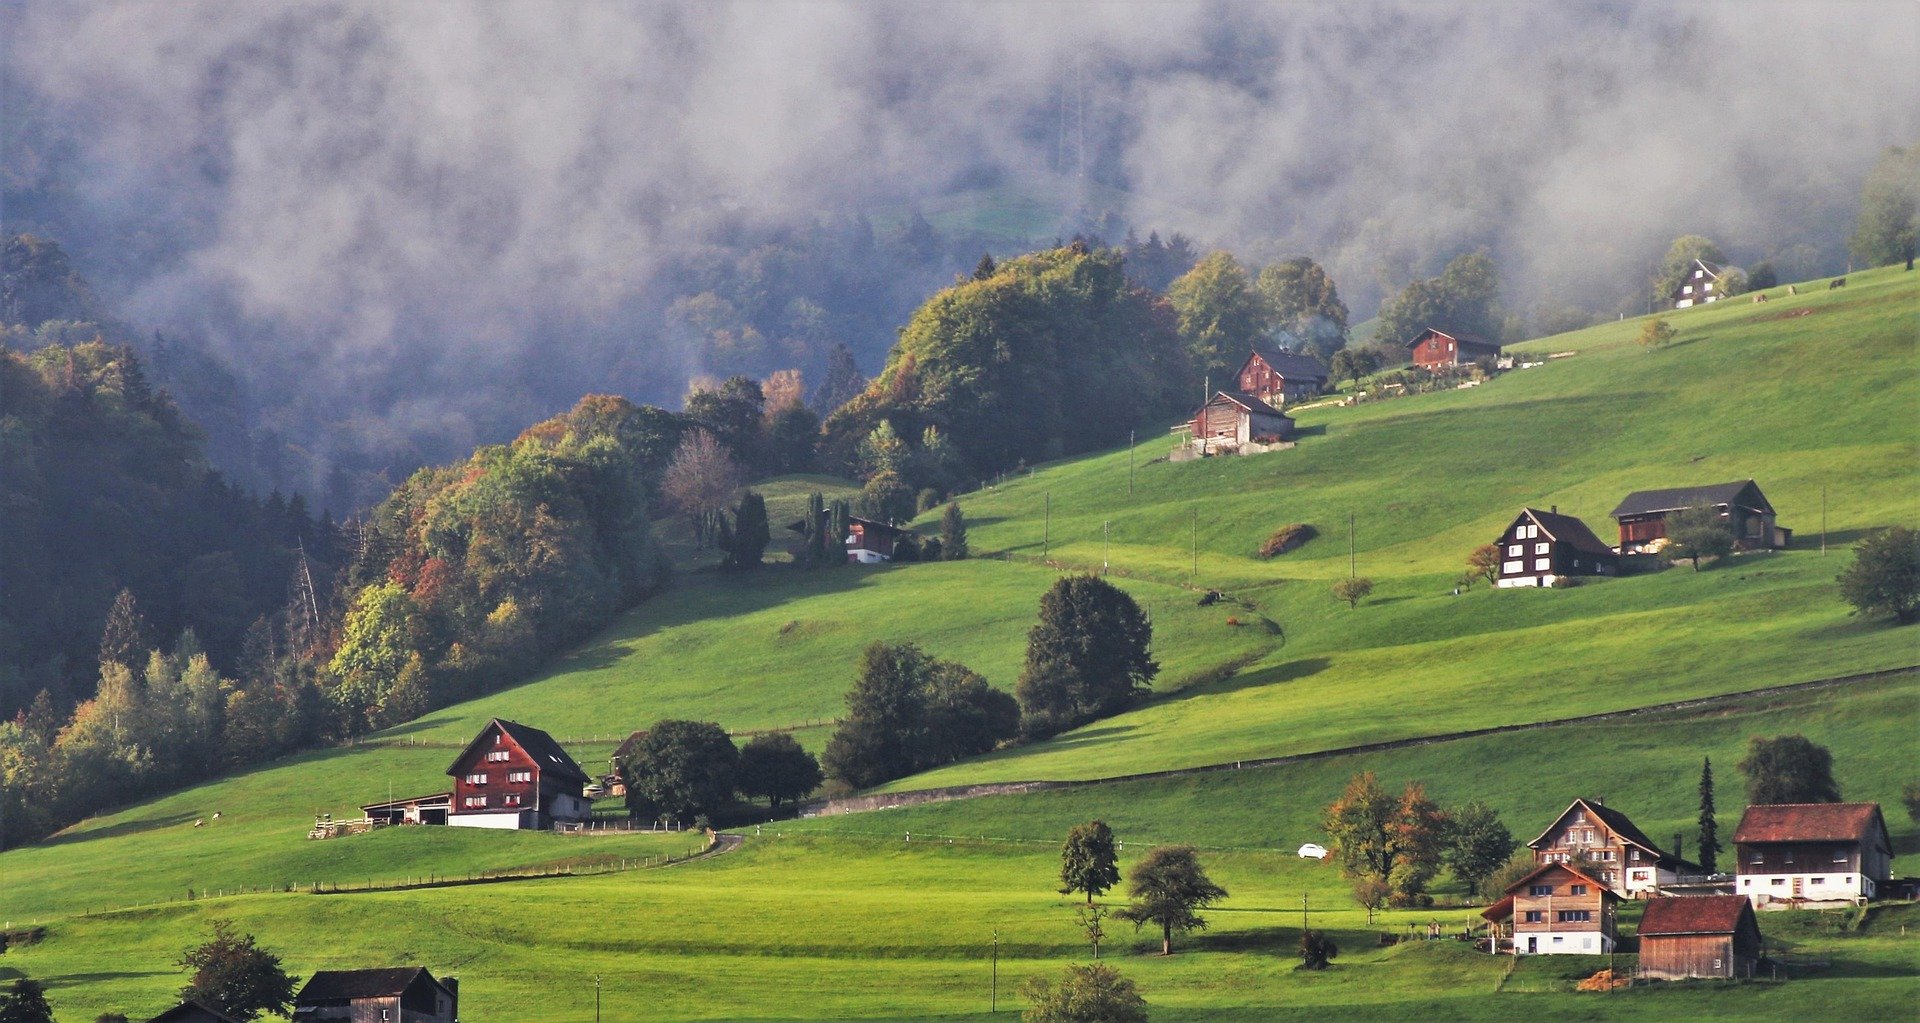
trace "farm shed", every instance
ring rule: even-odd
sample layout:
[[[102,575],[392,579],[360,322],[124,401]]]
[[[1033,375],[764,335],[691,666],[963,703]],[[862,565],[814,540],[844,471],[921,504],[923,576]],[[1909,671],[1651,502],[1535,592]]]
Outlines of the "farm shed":
[[[241,1023],[238,1019],[225,1013],[192,1000],[187,1000],[149,1019],[146,1023]]]
[[[881,521],[858,517],[849,517],[848,534],[844,541],[849,562],[872,564],[891,560],[899,539],[910,531]]]
[[[387,825],[439,825],[447,823],[452,800],[451,790],[428,795],[411,797],[370,804],[365,804],[361,808],[367,819]]]
[[[292,1019],[297,1023],[321,1023],[327,1021],[398,1023],[454,1023],[458,1018],[458,981],[452,978],[436,979],[422,966],[378,969],[317,971],[297,994]]]
[[[1891,876],[1892,842],[1878,803],[1864,802],[1812,804],[1756,804],[1747,807],[1733,836],[1736,858],[1736,892],[1758,908],[1784,908],[1823,903],[1858,903],[1878,897]]]
[[[1243,392],[1222,390],[1197,411],[1190,422],[1192,446],[1203,453],[1236,451],[1244,447],[1280,443],[1294,434],[1294,420],[1258,397]]]
[[[1712,508],[1734,536],[1740,549],[1779,549],[1790,545],[1792,530],[1777,526],[1775,511],[1753,479],[1706,486],[1639,491],[1628,494],[1611,514],[1619,524],[1619,550],[1621,554],[1642,553],[1667,536],[1666,517],[1675,512],[1698,507]]]
[[[1714,978],[1741,979],[1753,977],[1760,956],[1761,936],[1750,901],[1737,895],[1707,895],[1703,896],[1655,898],[1647,903],[1638,929],[1640,975],[1660,979]]]

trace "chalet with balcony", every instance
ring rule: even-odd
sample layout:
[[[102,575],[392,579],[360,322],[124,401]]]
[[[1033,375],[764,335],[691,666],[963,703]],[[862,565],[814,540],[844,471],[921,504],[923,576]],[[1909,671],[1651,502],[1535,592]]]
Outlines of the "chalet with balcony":
[[[1502,350],[1498,343],[1467,333],[1451,333],[1430,327],[1407,343],[1414,366],[1433,372],[1445,371],[1460,366],[1472,364],[1482,358],[1498,358]]]
[[[1647,902],[1638,930],[1640,976],[1672,980],[1697,978],[1746,979],[1754,976],[1760,959],[1762,940],[1751,902],[1737,895],[1714,895],[1655,898]]]
[[[457,1023],[458,981],[452,978],[437,979],[421,966],[379,969],[317,971],[297,993],[291,1019],[296,1023],[364,1023]]]
[[[1766,804],[1748,806],[1733,836],[1736,858],[1736,893],[1747,898],[1757,908],[1786,908],[1825,904],[1861,903],[1879,896],[1891,877],[1892,843],[1878,803]]]
[[[1235,376],[1235,385],[1239,392],[1253,396],[1275,407],[1316,396],[1326,390],[1330,376],[1328,368],[1312,356],[1275,348],[1254,348]]]
[[[1661,885],[1675,883],[1682,873],[1697,872],[1700,868],[1663,851],[1624,814],[1597,801],[1579,797],[1552,824],[1529,844],[1537,864],[1567,863],[1583,857],[1592,863],[1599,879],[1619,895],[1636,898],[1654,895]]]
[[[1510,925],[1514,955],[1553,954],[1605,954],[1613,951],[1617,942],[1617,906],[1620,899],[1605,883],[1561,861],[1542,865],[1507,889],[1503,898],[1481,915],[1496,927]]]
[[[582,792],[590,778],[549,734],[537,728],[496,718],[465,748],[446,772],[455,779],[446,823],[456,826],[545,830],[557,822],[578,822],[591,817],[591,805]]]
[[[1777,526],[1775,511],[1755,482],[1751,479],[1708,486],[1631,492],[1610,514],[1619,522],[1619,550],[1623,555],[1659,550],[1667,536],[1666,521],[1670,514],[1695,507],[1711,507],[1733,535],[1739,549],[1783,549],[1791,543],[1792,530]]]
[[[1614,575],[1617,571],[1617,557],[1612,549],[1602,541],[1578,518],[1559,514],[1556,507],[1549,511],[1526,508],[1509,526],[1496,543],[1501,556],[1499,576],[1495,584],[1501,588],[1554,586],[1562,577],[1577,576]]]
[[[1292,437],[1295,430],[1294,420],[1259,397],[1244,392],[1222,390],[1196,412],[1189,424],[1192,446],[1202,454],[1227,453],[1244,451],[1267,450],[1267,445],[1277,445]]]

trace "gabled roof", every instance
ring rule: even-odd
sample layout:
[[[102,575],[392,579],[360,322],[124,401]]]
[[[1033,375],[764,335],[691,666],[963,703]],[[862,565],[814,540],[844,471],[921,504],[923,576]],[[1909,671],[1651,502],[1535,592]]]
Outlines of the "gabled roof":
[[[1223,399],[1250,412],[1282,418],[1292,419],[1283,412],[1274,408],[1256,396],[1239,391],[1221,390],[1208,403],[1209,407]]]
[[[1744,920],[1758,932],[1750,902],[1746,896],[1727,894],[1660,897],[1648,900],[1637,933],[1641,936],[1704,934],[1733,934],[1739,930]]]
[[[461,765],[493,727],[498,727],[531,758],[544,771],[585,783],[591,780],[563,748],[546,732],[537,728],[495,717],[462,751],[445,773],[452,775],[459,775]]]
[[[886,522],[855,516],[848,516],[848,523],[861,525],[863,530],[890,533],[897,535],[904,535],[912,532],[912,530],[896,526]]]
[[[1887,830],[1879,804],[1868,802],[1854,803],[1790,804],[1748,805],[1734,834],[1735,843],[1805,842],[1810,841],[1877,842],[1887,848]]]
[[[1774,510],[1754,481],[1749,479],[1706,486],[1637,491],[1631,493],[1609,514],[1616,519],[1627,516],[1666,513],[1695,507],[1736,506],[1759,512],[1771,514]]]
[[[1248,363],[1256,355],[1282,377],[1288,379],[1312,379],[1327,380],[1330,375],[1329,369],[1312,355],[1300,354],[1269,346],[1255,346],[1249,356]]]
[[[453,793],[449,790],[425,795],[401,798],[360,805],[364,813],[380,810],[402,809],[413,805],[446,803],[450,805]]]
[[[1635,825],[1626,815],[1603,804],[1584,798],[1577,798],[1538,836],[1528,843],[1529,847],[1538,848],[1576,809],[1584,809],[1587,813],[1603,822],[1617,837],[1654,855],[1656,861],[1680,862],[1677,858],[1663,851]]]
[[[1464,347],[1479,347],[1497,352],[1502,348],[1498,343],[1474,334],[1462,332],[1451,332],[1432,327],[1428,327],[1405,344],[1409,349],[1416,346],[1426,339],[1429,334],[1441,336],[1457,342]]]
[[[317,970],[296,997],[296,1004],[336,1000],[400,996],[423,975],[430,982],[446,990],[423,966],[351,970]]]
[[[149,1019],[146,1023],[227,1023],[242,1023],[237,1018],[195,1000],[186,1000]]]
[[[1599,539],[1582,520],[1571,516],[1526,507],[1519,518],[1532,520],[1550,539],[1567,544],[1576,550],[1591,554],[1611,557],[1614,553],[1611,547]]]
[[[1619,898],[1608,884],[1567,863],[1556,862],[1541,865],[1509,886],[1505,892],[1510,896],[1515,895],[1528,886],[1543,874],[1557,869],[1562,870],[1593,885],[1608,897]]]

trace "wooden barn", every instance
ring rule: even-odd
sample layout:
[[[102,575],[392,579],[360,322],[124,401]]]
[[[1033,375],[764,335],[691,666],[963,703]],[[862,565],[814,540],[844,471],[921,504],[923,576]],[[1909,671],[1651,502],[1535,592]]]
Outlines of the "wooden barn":
[[[1653,894],[1661,885],[1674,883],[1682,873],[1697,872],[1700,868],[1663,851],[1623,813],[1597,800],[1578,798],[1543,832],[1528,844],[1537,864],[1564,863],[1582,855],[1599,864],[1598,878],[1622,896],[1641,897]]]
[[[1496,542],[1501,554],[1500,570],[1496,585],[1503,588],[1552,586],[1564,576],[1610,576],[1617,572],[1617,557],[1612,549],[1600,539],[1578,518],[1559,514],[1556,507],[1551,510],[1524,509]]]
[[[297,1023],[321,1023],[325,1021],[396,1023],[456,1023],[458,1016],[458,981],[452,978],[437,979],[422,966],[378,969],[316,971],[297,994],[291,1019]]]
[[[1733,534],[1739,549],[1780,549],[1789,546],[1793,532],[1777,525],[1775,511],[1753,479],[1706,486],[1639,491],[1628,494],[1611,514],[1619,525],[1619,552],[1626,555],[1657,549],[1666,536],[1666,517],[1672,513],[1696,507],[1712,508]]]
[[[448,822],[453,796],[451,790],[422,796],[416,796],[363,805],[361,808],[367,819],[386,825],[442,825]]]
[[[1669,296],[1675,310],[1716,301],[1723,296],[1718,287],[1723,276],[1729,268],[1718,264],[1695,259],[1692,266]]]
[[[1761,953],[1761,935],[1751,903],[1737,894],[1655,898],[1647,902],[1638,931],[1640,976],[1672,980],[1696,978],[1744,979],[1754,976]]]
[[[1878,803],[1863,802],[1815,804],[1761,804],[1748,806],[1733,836],[1736,858],[1736,892],[1758,908],[1787,908],[1811,904],[1858,903],[1878,897],[1890,878],[1892,855],[1890,836]]]
[[[872,564],[891,560],[899,539],[910,531],[876,520],[849,516],[848,534],[845,540],[848,561],[853,563]]]
[[[1294,434],[1294,420],[1258,397],[1243,392],[1222,390],[1196,412],[1189,424],[1193,446],[1203,453],[1232,452],[1251,445],[1275,444],[1286,440]]]
[[[446,772],[455,778],[447,824],[456,826],[545,830],[558,821],[581,821],[591,817],[591,805],[582,792],[590,779],[549,734],[537,728],[496,718],[463,750]]]
[[[1450,333],[1430,327],[1407,343],[1412,361],[1417,367],[1431,371],[1439,371],[1473,363],[1482,358],[1498,358],[1502,350],[1498,343],[1468,333]]]
[[[1235,376],[1237,390],[1277,407],[1318,395],[1326,390],[1330,375],[1329,369],[1313,356],[1293,353],[1284,349],[1254,348]]]
[[[1620,899],[1606,884],[1565,863],[1555,862],[1540,866],[1508,888],[1504,897],[1481,914],[1497,927],[1510,922],[1514,955],[1573,954],[1599,955],[1613,951],[1617,941],[1617,906]]]
[[[190,1000],[182,1002],[147,1020],[146,1023],[241,1023],[240,1019],[195,1001]]]

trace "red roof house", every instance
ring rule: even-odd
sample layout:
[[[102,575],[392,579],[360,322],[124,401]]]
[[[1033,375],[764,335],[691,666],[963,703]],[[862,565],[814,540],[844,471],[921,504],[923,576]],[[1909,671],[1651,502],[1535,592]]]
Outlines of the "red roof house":
[[[1655,898],[1647,902],[1638,931],[1640,975],[1660,979],[1713,978],[1735,979],[1753,977],[1760,956],[1761,936],[1751,903],[1736,894]]]
[[[549,734],[537,728],[496,718],[463,750],[446,772],[455,778],[451,804],[446,820],[449,825],[514,829],[547,829],[557,821],[581,821],[591,817],[591,805],[582,792],[590,778]]]
[[[1765,804],[1748,806],[1733,836],[1736,856],[1736,892],[1760,908],[1826,903],[1857,903],[1877,897],[1891,875],[1892,848],[1888,830],[1878,803]]]
[[[1502,350],[1498,343],[1467,333],[1451,333],[1430,327],[1407,343],[1412,361],[1417,367],[1431,371],[1438,371],[1472,363],[1484,357],[1498,358]]]

